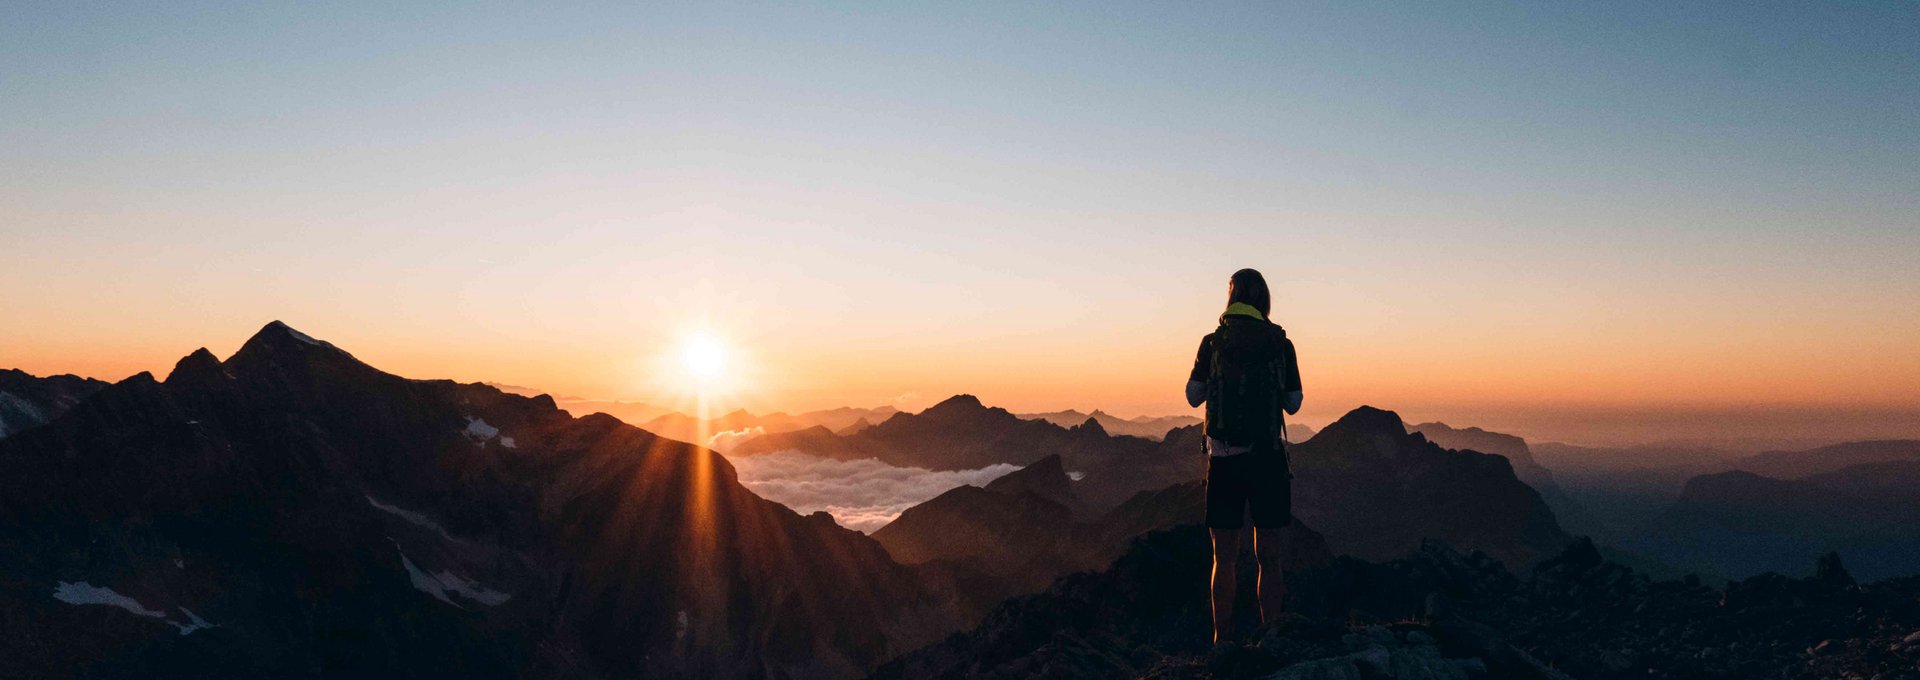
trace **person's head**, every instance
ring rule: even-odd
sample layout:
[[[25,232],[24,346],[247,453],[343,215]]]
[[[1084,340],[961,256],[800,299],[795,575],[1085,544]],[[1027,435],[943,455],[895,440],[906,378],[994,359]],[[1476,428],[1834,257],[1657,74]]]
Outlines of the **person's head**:
[[[1228,304],[1244,303],[1258,310],[1263,317],[1270,317],[1271,298],[1268,286],[1260,272],[1254,269],[1246,268],[1235,272],[1230,278]]]

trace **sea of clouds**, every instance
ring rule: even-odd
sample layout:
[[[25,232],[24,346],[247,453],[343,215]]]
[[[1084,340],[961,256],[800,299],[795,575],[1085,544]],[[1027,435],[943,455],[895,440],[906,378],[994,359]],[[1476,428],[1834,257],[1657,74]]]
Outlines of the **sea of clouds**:
[[[808,455],[790,450],[763,455],[728,457],[738,473],[739,482],[755,493],[804,514],[825,510],[843,527],[869,533],[893,520],[907,508],[961,485],[981,486],[1020,467],[1012,464],[997,464],[975,470],[937,471],[913,467],[898,467],[873,459],[844,461]]]

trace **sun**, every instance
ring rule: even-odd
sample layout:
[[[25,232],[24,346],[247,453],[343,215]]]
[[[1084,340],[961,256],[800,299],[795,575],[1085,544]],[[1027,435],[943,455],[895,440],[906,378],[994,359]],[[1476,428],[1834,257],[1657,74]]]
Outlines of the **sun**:
[[[684,341],[680,355],[681,366],[691,377],[706,382],[717,380],[725,374],[727,366],[727,352],[724,344],[717,338],[707,333],[696,333],[691,335]]]

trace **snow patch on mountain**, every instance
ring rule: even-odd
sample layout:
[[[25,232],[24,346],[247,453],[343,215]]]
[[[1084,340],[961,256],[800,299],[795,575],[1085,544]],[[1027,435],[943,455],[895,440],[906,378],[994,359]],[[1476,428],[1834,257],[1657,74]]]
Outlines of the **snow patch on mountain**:
[[[466,417],[468,423],[463,433],[471,439],[477,442],[484,442],[499,435],[499,429],[491,425],[481,418],[472,416]]]
[[[489,607],[501,604],[510,599],[512,595],[486,588],[477,582],[460,576],[448,570],[430,574],[421,569],[396,545],[396,549],[414,587],[455,608],[465,609],[449,597],[450,593]]]
[[[383,503],[369,495],[364,496],[370,505],[378,509],[401,518],[415,525],[435,532],[448,541],[458,543],[463,541],[450,535],[450,533],[440,525],[424,514],[399,507]]]
[[[203,629],[220,627],[209,623],[193,612],[184,607],[179,607],[180,611],[184,613],[189,619],[187,623],[168,621],[168,623],[178,629],[180,635],[184,636]]]
[[[162,612],[148,609],[136,600],[105,587],[95,586],[88,582],[58,582],[53,597],[59,601],[78,606],[87,605],[101,605],[119,608],[139,616],[160,619],[177,629],[182,637],[203,629],[218,627],[184,607],[178,607],[187,617],[186,623],[175,621]]]
[[[53,595],[55,599],[74,605],[103,605],[117,607],[140,616],[165,619],[166,615],[159,611],[147,609],[134,599],[118,593],[110,588],[95,586],[88,582],[59,582]]]
[[[10,392],[0,391],[0,438],[4,438],[12,432],[26,429],[47,422],[48,418],[44,411],[31,402]],[[17,416],[11,425],[6,417],[10,412]]]

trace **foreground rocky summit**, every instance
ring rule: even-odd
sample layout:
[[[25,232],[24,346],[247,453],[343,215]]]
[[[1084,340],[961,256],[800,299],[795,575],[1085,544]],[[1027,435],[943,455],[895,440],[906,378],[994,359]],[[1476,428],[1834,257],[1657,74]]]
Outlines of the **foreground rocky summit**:
[[[1105,572],[1070,575],[1040,594],[1011,600],[988,615],[982,625],[885,665],[874,678],[1066,678],[1089,677],[1332,679],[1605,678],[1920,678],[1920,577],[1859,586],[1835,557],[1825,558],[1812,579],[1766,574],[1717,590],[1692,581],[1654,581],[1601,557],[1585,540],[1517,575],[1481,552],[1461,553],[1434,541],[1402,559],[1381,563],[1342,557],[1323,567],[1291,572],[1290,614],[1267,627],[1254,624],[1251,595],[1242,590],[1239,645],[1212,649],[1206,583],[1209,561],[1205,532],[1197,526],[1147,535]],[[1251,565],[1243,560],[1240,575],[1250,577]]]

